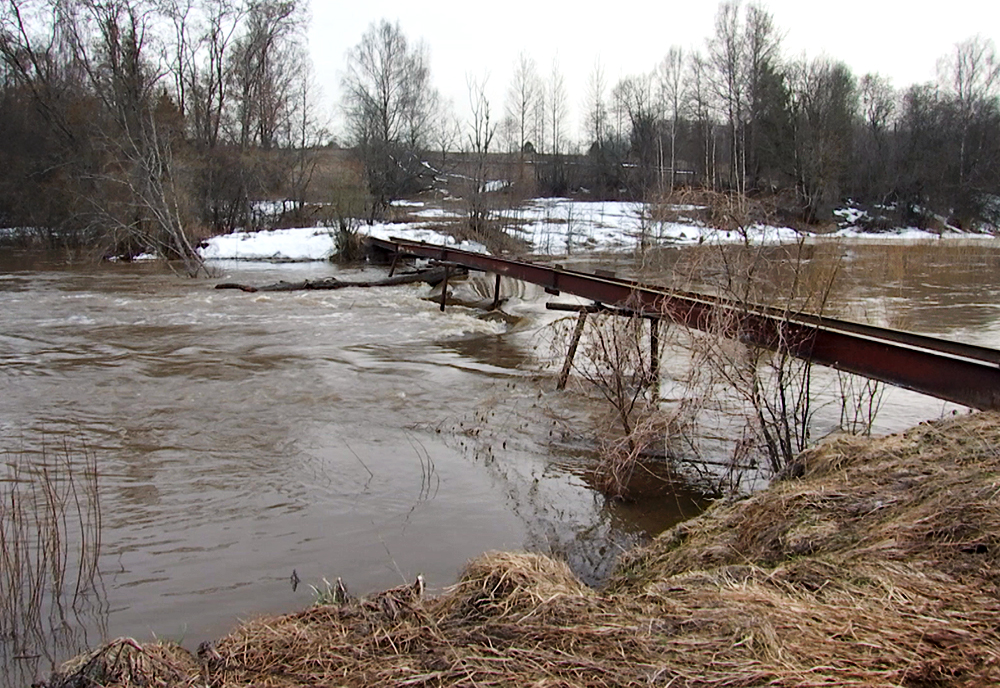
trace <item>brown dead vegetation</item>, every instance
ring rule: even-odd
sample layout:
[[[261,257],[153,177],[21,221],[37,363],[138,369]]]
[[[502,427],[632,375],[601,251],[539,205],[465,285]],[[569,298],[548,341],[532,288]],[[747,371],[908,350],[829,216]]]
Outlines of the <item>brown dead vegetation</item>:
[[[794,194],[787,192],[759,193],[752,196],[745,196],[694,187],[684,187],[653,196],[649,203],[650,220],[657,223],[687,223],[693,220],[713,228],[726,231],[738,230],[758,224],[790,227],[802,232],[823,233],[835,229],[836,225],[832,222],[822,225],[808,225],[803,222],[795,204]]]
[[[996,685],[1000,673],[1000,413],[984,413],[923,424],[907,432],[877,440],[838,437],[804,453],[772,487],[742,501],[721,502],[700,517],[669,530],[648,547],[628,555],[607,588],[598,592],[582,585],[562,562],[531,554],[488,554],[469,564],[460,582],[440,597],[424,601],[421,586],[399,588],[363,600],[250,622],[203,653],[203,665],[183,679],[155,685],[266,686],[624,686],[971,686]],[[112,685],[154,685],[133,681]]]

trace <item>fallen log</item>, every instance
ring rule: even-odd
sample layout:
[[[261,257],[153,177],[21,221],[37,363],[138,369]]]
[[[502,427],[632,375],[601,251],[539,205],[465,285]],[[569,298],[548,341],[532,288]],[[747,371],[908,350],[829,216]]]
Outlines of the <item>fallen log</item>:
[[[216,285],[215,289],[236,289],[246,292],[284,292],[306,290],[331,290],[354,287],[364,288],[394,286],[419,282],[423,282],[433,286],[442,282],[445,278],[446,269],[442,267],[402,274],[377,280],[350,281],[329,277],[316,280],[306,280],[299,282],[287,282],[283,281],[258,287],[250,285],[235,283],[221,283]],[[453,268],[449,271],[451,276],[455,276],[459,271]]]

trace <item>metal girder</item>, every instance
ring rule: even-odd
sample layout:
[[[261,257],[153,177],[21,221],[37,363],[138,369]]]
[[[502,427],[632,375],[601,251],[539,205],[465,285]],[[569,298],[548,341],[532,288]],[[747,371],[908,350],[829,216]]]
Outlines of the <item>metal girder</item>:
[[[666,318],[699,330],[714,332],[751,344],[779,350],[807,360],[978,409],[1000,409],[1000,350],[807,314],[788,314],[772,308],[741,304],[712,296],[673,290],[631,281],[501,258],[447,247],[399,239],[385,240],[369,239],[375,246],[405,254],[455,263],[471,269],[493,273],[539,285],[551,292],[563,292],[647,316]]]

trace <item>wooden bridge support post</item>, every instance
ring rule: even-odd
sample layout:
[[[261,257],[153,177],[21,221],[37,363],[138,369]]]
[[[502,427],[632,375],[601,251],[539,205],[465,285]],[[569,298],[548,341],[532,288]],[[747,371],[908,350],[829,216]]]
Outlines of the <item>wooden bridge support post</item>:
[[[492,310],[496,310],[499,306],[500,300],[500,294],[501,276],[499,273],[495,275],[495,287],[494,298],[492,306]]]
[[[573,362],[584,328],[588,314],[586,310],[581,310],[579,314],[578,318],[570,344],[557,384],[557,390],[564,391]]]
[[[387,277],[393,277],[401,251],[400,247],[397,247],[393,255],[393,257],[389,272]]]
[[[445,310],[450,269],[446,264],[445,269],[444,278],[442,284],[442,292],[440,302],[440,311],[444,312]]]
[[[660,345],[659,330],[660,322],[658,318],[650,318],[650,363],[651,383],[653,390],[653,400],[659,399],[660,375]]]

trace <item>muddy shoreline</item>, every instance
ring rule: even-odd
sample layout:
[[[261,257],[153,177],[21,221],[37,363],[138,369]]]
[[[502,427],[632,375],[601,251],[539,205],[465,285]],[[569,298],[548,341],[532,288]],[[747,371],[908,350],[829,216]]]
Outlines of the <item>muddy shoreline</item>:
[[[673,528],[646,547],[626,554],[610,584],[598,591],[584,586],[563,563],[535,554],[491,553],[470,561],[459,583],[438,597],[425,598],[420,584],[403,586],[361,599],[316,606],[298,613],[249,621],[215,643],[202,645],[197,657],[175,646],[120,640],[70,663],[47,686],[79,685],[84,678],[107,685],[213,686],[387,685],[706,686],[782,685],[963,686],[995,684],[1000,678],[1000,459],[1000,413],[977,413],[924,423],[902,433],[872,440],[851,437],[833,438],[799,456],[793,476],[745,499],[719,502],[702,515]]]

